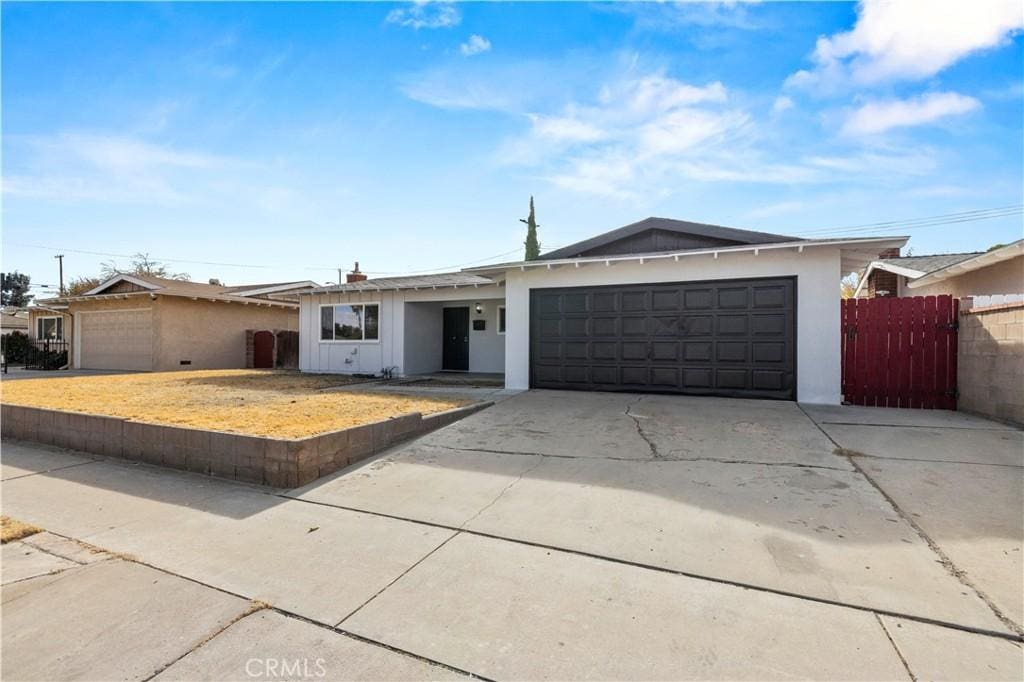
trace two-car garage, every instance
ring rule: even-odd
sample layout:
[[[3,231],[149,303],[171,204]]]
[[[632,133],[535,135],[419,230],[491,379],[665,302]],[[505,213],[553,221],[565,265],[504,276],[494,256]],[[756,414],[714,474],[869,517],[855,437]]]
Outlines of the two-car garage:
[[[613,391],[619,390],[760,398],[796,399],[796,294],[795,277],[533,289],[530,293],[530,385],[535,388]]]

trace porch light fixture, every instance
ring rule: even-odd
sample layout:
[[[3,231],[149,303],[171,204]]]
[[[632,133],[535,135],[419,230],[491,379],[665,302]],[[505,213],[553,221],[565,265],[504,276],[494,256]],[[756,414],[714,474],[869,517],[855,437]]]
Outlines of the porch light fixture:
[[[484,310],[484,309],[481,303],[477,302],[476,301],[474,308],[476,313],[478,314],[482,314]]]

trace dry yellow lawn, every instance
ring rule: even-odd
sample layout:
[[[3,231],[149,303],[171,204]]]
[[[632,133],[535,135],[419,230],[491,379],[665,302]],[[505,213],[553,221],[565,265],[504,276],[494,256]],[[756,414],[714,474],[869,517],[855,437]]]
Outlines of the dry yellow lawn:
[[[284,438],[300,438],[381,420],[407,412],[433,413],[463,405],[470,401],[443,397],[425,397],[387,393],[355,392],[318,392],[323,388],[351,383],[346,377],[252,370],[202,370],[194,371],[34,379],[3,382],[2,401],[11,404],[119,417],[138,421]]]
[[[7,516],[0,516],[0,543],[4,544],[41,532],[42,529],[22,522]]]

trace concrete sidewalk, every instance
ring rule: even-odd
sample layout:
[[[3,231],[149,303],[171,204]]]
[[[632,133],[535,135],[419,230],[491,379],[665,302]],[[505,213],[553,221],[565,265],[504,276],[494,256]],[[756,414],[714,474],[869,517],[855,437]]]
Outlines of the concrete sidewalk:
[[[1014,519],[1024,485],[1024,434],[989,422],[908,415],[816,414],[792,404],[644,396],[529,392],[306,488],[278,491],[8,441],[3,442],[3,512],[52,532],[4,546],[4,678],[30,680],[51,664],[53,679],[112,676],[141,679],[252,679],[248,665],[262,666],[262,679],[295,678],[295,660],[331,679],[450,679],[467,673],[493,679],[916,679],[1022,679],[1018,580],[1012,575],[1024,537]],[[140,647],[111,662],[112,639],[90,640],[52,623],[59,599],[62,619],[78,621],[109,603],[119,624],[143,616],[176,636],[166,647]],[[208,590],[217,608],[199,620],[173,607],[188,590]],[[47,627],[92,669],[67,667],[66,652],[40,641]],[[871,441],[880,421],[928,434]],[[956,430],[961,445],[934,436],[934,429]],[[114,552],[96,555],[67,537]],[[245,616],[255,599],[272,605]]]

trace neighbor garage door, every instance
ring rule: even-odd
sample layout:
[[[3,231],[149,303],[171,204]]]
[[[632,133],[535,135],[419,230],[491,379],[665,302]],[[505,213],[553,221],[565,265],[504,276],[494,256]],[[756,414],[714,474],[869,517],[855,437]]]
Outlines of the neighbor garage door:
[[[721,396],[795,399],[795,281],[791,278],[762,279],[532,290],[531,295],[531,385],[536,388],[649,391]]]
[[[80,367],[90,369],[152,370],[152,310],[113,310],[98,312],[85,312],[78,315],[79,325],[76,331],[79,335]]]

